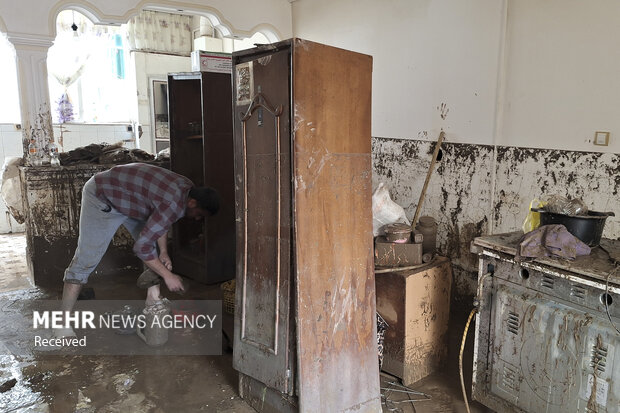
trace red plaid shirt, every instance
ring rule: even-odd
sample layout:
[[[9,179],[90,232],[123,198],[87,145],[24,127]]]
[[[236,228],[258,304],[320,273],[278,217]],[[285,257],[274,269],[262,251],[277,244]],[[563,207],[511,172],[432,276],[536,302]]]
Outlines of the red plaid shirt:
[[[133,250],[138,257],[144,261],[157,258],[156,241],[167,232],[173,223],[184,216],[188,197],[188,193],[193,184],[189,179],[166,169],[144,163],[134,163],[125,165],[116,166],[108,170],[95,175],[95,181],[97,189],[97,197],[128,217],[145,222],[139,237],[135,242]]]

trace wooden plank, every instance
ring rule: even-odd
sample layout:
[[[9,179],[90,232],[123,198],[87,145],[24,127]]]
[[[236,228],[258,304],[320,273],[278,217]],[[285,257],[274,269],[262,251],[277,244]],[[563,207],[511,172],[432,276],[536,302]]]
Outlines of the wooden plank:
[[[297,39],[294,43],[293,63],[294,141],[294,174],[295,258],[296,262],[295,283],[297,294],[297,338],[300,412],[381,412],[377,353],[371,207],[371,91],[372,57]]]

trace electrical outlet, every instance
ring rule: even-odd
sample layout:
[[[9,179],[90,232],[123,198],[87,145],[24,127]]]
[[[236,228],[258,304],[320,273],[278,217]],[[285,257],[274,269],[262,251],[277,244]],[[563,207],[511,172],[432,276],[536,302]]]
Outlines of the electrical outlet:
[[[594,142],[593,140],[594,145],[603,146],[609,146],[610,132],[606,132],[596,131],[594,137]]]

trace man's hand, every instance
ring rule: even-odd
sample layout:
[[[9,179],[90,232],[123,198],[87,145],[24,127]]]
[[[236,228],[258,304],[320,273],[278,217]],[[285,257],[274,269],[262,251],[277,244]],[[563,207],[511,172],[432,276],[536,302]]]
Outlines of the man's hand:
[[[167,252],[163,252],[159,254],[159,259],[164,266],[169,270],[171,271],[172,269],[172,265],[171,260]]]
[[[182,292],[185,290],[184,287],[181,277],[175,274],[171,274],[163,278],[167,287],[170,291],[177,292]]]
[[[177,292],[184,292],[185,290],[181,277],[171,272],[162,262],[160,258],[152,258],[154,259],[144,261],[145,265],[163,278],[166,285],[170,291]]]

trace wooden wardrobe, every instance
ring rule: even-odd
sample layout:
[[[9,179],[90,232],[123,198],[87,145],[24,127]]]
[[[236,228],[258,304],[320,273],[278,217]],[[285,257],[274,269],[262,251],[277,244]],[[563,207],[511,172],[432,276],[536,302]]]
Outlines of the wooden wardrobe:
[[[377,353],[371,200],[371,93],[372,57],[300,39],[292,39],[233,54],[233,98],[237,267],[234,355],[234,366],[240,373],[240,394],[258,411],[342,412],[381,412]]]

